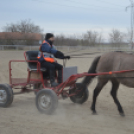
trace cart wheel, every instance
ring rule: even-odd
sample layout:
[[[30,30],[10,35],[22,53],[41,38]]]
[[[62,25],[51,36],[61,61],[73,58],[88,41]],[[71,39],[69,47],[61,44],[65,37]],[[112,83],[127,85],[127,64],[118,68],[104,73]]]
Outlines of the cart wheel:
[[[5,108],[10,106],[12,104],[13,100],[13,92],[11,87],[7,84],[0,84],[0,107],[5,107]]]
[[[74,93],[80,89],[78,88],[82,86],[84,88],[83,91],[76,95],[72,96],[70,96],[70,100],[75,103],[82,104],[87,101],[88,97],[89,97],[89,93],[88,88],[84,85],[83,85],[80,83],[76,83],[76,88],[73,89],[69,91],[69,95],[70,94]]]
[[[12,88],[9,84],[5,84],[7,87],[11,89],[13,97],[12,96],[12,100],[11,105],[12,103],[14,98],[14,94]]]
[[[56,94],[53,90],[47,89],[43,89],[39,91],[36,96],[36,106],[38,110],[42,113],[48,114],[52,114],[54,112],[57,107],[58,103],[58,98]]]

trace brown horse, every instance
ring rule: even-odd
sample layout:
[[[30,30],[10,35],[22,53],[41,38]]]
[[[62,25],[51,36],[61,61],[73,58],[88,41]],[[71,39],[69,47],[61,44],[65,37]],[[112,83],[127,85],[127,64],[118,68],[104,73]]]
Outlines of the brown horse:
[[[134,69],[134,55],[122,52],[110,52],[95,58],[88,72],[88,73],[92,73],[107,72],[112,71],[129,70]],[[95,106],[97,97],[104,86],[108,81],[111,81],[112,84],[111,95],[112,96],[120,114],[120,115],[124,116],[125,115],[122,107],[117,97],[117,92],[120,83],[128,87],[134,88],[134,72],[128,72],[126,73],[116,74],[108,75],[104,75],[98,76],[98,82],[95,89],[94,88],[93,100],[92,104],[91,109],[95,115],[96,113],[96,111]],[[89,85],[91,81],[95,76],[86,76],[83,81],[84,84]]]

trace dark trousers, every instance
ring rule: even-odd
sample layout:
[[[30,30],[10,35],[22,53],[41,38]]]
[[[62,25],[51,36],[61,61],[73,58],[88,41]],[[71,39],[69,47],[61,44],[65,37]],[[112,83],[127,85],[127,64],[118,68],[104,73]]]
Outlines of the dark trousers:
[[[49,62],[43,61],[41,64],[41,66],[46,68],[48,70],[54,70],[52,71],[57,70],[62,70],[63,66],[59,64],[54,62],[55,63],[51,63]]]
[[[55,71],[58,70],[58,83],[62,83],[62,70],[63,66],[59,64],[54,62],[55,63],[45,62],[45,61],[41,63],[41,66],[47,68],[45,69],[49,70],[50,81],[53,82],[54,82],[55,78]],[[45,75],[46,74],[43,74],[43,78]]]

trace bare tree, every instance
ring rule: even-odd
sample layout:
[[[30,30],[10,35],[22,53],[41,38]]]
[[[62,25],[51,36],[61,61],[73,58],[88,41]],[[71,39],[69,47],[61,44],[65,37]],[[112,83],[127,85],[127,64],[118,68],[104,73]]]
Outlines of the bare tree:
[[[102,33],[99,33],[95,31],[88,31],[86,32],[88,33],[84,34],[83,39],[88,41],[90,46],[94,46],[100,44],[101,44],[102,40]]]
[[[64,46],[71,46],[84,45],[82,43],[82,39],[81,39],[77,37],[76,36],[76,35],[69,37],[64,36],[66,35],[60,34],[62,35],[57,35],[55,38],[55,42],[54,43],[55,45]]]
[[[30,45],[34,44],[35,40],[34,41],[34,36],[31,34],[31,36],[27,36],[28,33],[30,35],[29,33],[37,33],[42,34],[43,30],[44,29],[41,29],[37,24],[36,26],[33,22],[32,23],[30,19],[27,20],[21,20],[21,21],[17,23],[13,23],[7,24],[7,25],[3,27],[3,32],[17,32],[22,33],[23,38],[23,44]],[[10,45],[16,44],[20,44],[22,41],[20,40],[17,41],[13,39],[9,39],[11,38],[9,36],[6,41],[5,39],[7,45],[8,44],[12,44]],[[38,44],[38,43],[39,42],[35,43]]]
[[[134,47],[134,40],[132,38],[133,34],[132,36],[133,32],[129,29],[128,28],[126,36],[127,40],[127,41],[129,44],[129,45],[131,48],[132,50]]]
[[[20,22],[16,23],[7,24],[7,25],[3,27],[3,32],[15,32],[30,33],[42,33],[43,32],[43,28],[42,30],[39,26],[35,25],[33,22],[32,23],[30,19],[26,20],[21,20]]]
[[[122,45],[125,41],[125,38],[123,38],[127,35],[126,34],[116,29],[114,29],[110,32],[112,33],[109,33],[109,40],[111,44],[115,47],[121,47],[121,43]]]
[[[16,24],[14,24],[10,23],[12,24],[7,24],[7,25],[3,27],[3,32],[17,32],[17,28]]]
[[[77,46],[82,45],[84,45],[82,46],[88,45],[92,46],[99,45],[102,43],[102,33],[95,32],[89,31],[87,33],[80,36],[79,34],[79,36],[75,35],[68,37],[66,37],[66,36],[62,34],[55,37],[55,45],[64,46],[62,45],[67,46],[74,46],[79,45]]]

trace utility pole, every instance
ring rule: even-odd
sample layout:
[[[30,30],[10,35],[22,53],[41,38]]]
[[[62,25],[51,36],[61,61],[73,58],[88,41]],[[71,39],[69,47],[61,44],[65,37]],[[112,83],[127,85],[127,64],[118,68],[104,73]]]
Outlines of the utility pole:
[[[134,28],[133,30],[134,24],[134,2],[131,0],[130,1],[131,5],[126,7],[126,12],[128,8],[131,8],[130,16],[131,18],[131,34],[130,37],[131,35],[130,40],[132,50],[133,48],[133,38]]]

